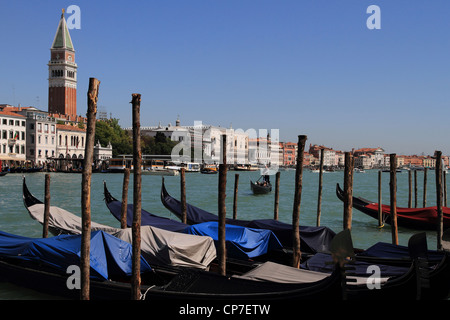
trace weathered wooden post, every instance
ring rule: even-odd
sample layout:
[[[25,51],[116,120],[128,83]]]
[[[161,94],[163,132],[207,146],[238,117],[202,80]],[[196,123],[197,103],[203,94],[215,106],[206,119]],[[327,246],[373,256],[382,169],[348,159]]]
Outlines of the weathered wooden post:
[[[128,190],[130,174],[130,169],[125,167],[124,171],[124,175],[122,193],[121,215],[121,228],[123,229],[127,228],[127,208],[128,194]]]
[[[139,300],[141,295],[140,259],[141,255],[141,167],[142,159],[140,129],[140,111],[141,95],[136,93],[132,95],[132,106],[133,138],[133,165],[134,169],[133,182],[133,212],[132,235],[133,260],[132,265],[131,296],[133,300]]]
[[[280,171],[277,171],[276,176],[275,188],[275,192],[274,211],[274,220],[278,220],[279,218],[279,197],[280,179],[280,175],[281,175]]]
[[[301,202],[302,186],[302,177],[304,156],[304,152],[305,144],[307,137],[306,135],[298,135],[298,148],[296,168],[295,183],[295,188],[292,223],[293,231],[293,267],[298,268],[300,267],[301,253],[300,246],[300,242],[299,219]]]
[[[380,228],[383,226],[383,222],[382,203],[382,172],[380,169],[378,172],[378,225]]]
[[[183,166],[180,171],[180,185],[181,201],[181,205],[182,221],[185,225],[187,222],[187,211],[186,192],[185,172],[185,168]]]
[[[435,167],[436,187],[436,194],[437,216],[437,223],[438,221],[437,230],[437,250],[443,250],[442,244],[443,226],[443,222],[442,199],[442,151],[436,151],[436,163]]]
[[[318,196],[317,211],[316,226],[320,226],[321,210],[322,193],[323,175],[324,155],[324,149],[321,149],[320,152],[320,162],[319,177]]]
[[[397,210],[396,191],[397,187],[396,180],[396,154],[390,154],[390,207],[392,235],[392,243],[398,246],[398,236],[397,215]]]
[[[426,207],[427,199],[426,201],[427,195],[427,174],[428,168],[425,167],[424,170],[424,178],[423,195],[423,207]]]
[[[417,170],[414,170],[414,204],[415,208],[417,208],[418,202],[418,197],[417,199],[418,192],[417,175]]]
[[[408,170],[408,183],[409,187],[408,200],[408,208],[412,208],[412,175],[411,170]]]
[[[90,300],[90,247],[91,225],[91,193],[91,183],[93,156],[94,146],[96,117],[98,96],[100,81],[95,78],[89,78],[89,87],[87,95],[87,126],[86,135],[85,154],[83,162],[82,181],[82,197],[81,201],[82,217],[82,230],[80,260],[81,274],[81,286],[80,296],[81,300]]]
[[[219,273],[222,275],[226,275],[226,230],[225,226],[226,216],[226,206],[225,202],[226,196],[227,169],[227,139],[226,135],[222,135],[222,160],[219,166],[218,193],[218,214],[219,218],[218,225],[219,229],[218,236],[219,240],[218,247],[218,255]]]
[[[442,181],[443,187],[443,199],[444,203],[443,206],[446,207],[447,207],[447,191],[446,176],[447,172],[446,171],[442,169],[443,173],[443,183]]]
[[[43,238],[47,238],[48,236],[49,217],[50,215],[50,174],[46,174],[45,177],[45,193],[44,208],[43,229]]]
[[[343,226],[344,230],[349,228],[351,231],[352,217],[353,195],[353,182],[354,162],[353,155],[349,152],[345,152],[345,157],[344,180],[344,217]]]
[[[239,174],[235,174],[234,194],[233,203],[233,219],[237,219],[237,204],[238,192],[239,178]]]

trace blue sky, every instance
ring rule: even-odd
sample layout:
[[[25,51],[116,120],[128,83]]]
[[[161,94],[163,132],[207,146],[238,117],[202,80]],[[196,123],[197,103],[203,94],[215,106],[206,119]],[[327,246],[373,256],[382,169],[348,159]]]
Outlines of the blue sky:
[[[101,80],[98,107],[118,118],[123,127],[131,126],[131,93],[142,93],[141,126],[174,123],[178,115],[183,125],[193,125],[196,119],[208,124],[244,129],[279,129],[281,140],[297,142],[297,135],[308,135],[307,143],[322,144],[343,151],[364,147],[384,147],[387,153],[408,154],[432,154],[436,149],[450,155],[450,89],[450,0],[421,1],[347,0],[338,1],[308,0],[237,0],[61,1],[10,1],[0,0],[0,16],[2,27],[0,33],[0,103],[31,105],[47,110],[48,87],[47,70],[51,45],[62,9],[75,4],[81,9],[81,29],[71,29],[78,67],[78,115],[86,113],[86,93],[90,76]],[[369,30],[365,22],[371,15],[365,12],[372,3],[381,8],[381,30]]]

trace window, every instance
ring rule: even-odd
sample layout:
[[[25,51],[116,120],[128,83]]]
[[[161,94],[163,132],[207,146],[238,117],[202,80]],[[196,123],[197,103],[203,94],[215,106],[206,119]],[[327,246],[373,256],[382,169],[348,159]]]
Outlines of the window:
[[[38,132],[42,132],[42,124],[40,123],[38,123],[38,127],[37,128]]]
[[[30,129],[33,130],[34,130],[34,126],[35,128],[34,123],[30,123]]]
[[[55,133],[55,125],[51,125],[51,133]]]
[[[26,126],[26,122],[24,121],[22,121],[22,126],[25,127]]]
[[[7,125],[7,119],[3,119],[2,123],[3,125]]]

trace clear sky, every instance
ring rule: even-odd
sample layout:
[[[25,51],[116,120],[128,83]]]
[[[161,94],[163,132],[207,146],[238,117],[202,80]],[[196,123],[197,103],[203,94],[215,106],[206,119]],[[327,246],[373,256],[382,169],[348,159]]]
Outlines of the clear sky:
[[[141,126],[174,123],[179,115],[182,125],[193,125],[196,119],[206,124],[244,129],[279,129],[280,140],[296,142],[299,134],[308,135],[307,144],[320,144],[343,151],[364,147],[383,147],[387,153],[408,154],[433,154],[436,149],[450,155],[450,0],[419,1],[386,0],[212,0],[82,1],[48,0],[44,1],[0,0],[0,76],[0,103],[36,107],[47,111],[49,51],[62,9],[76,4],[81,10],[80,29],[70,29],[78,66],[77,114],[85,115],[89,77],[96,77],[101,81],[98,104],[100,109],[112,114],[124,128],[131,125],[131,93],[141,93]],[[365,11],[371,4],[380,7],[381,29],[369,29],[365,23],[372,14]]]

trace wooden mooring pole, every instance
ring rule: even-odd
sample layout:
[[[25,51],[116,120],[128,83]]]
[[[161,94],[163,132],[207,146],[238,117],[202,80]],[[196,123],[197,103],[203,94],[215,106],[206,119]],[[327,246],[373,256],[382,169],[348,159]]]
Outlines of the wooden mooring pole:
[[[396,175],[397,163],[396,154],[390,154],[390,207],[392,235],[392,243],[398,246],[398,236],[397,215],[397,211],[396,188],[397,190]]]
[[[418,194],[418,190],[417,175],[417,170],[414,170],[414,207],[417,208],[418,204],[418,197],[417,199]]]
[[[131,296],[132,300],[140,300],[141,294],[140,260],[141,254],[141,171],[142,155],[141,148],[140,125],[140,111],[141,95],[136,93],[132,95],[132,116],[133,128],[132,126],[133,134],[133,165],[134,169],[133,182],[133,212],[132,235],[132,244],[133,258],[132,265]]]
[[[424,172],[423,193],[423,207],[426,207],[427,199],[427,174],[428,168],[424,168]]]
[[[322,193],[323,176],[324,156],[324,149],[321,149],[320,152],[320,160],[319,179],[318,194],[317,213],[316,222],[316,226],[320,226],[321,211]]]
[[[81,300],[90,300],[90,247],[91,225],[91,182],[93,158],[95,131],[98,95],[100,81],[95,78],[90,78],[89,83],[89,87],[87,95],[87,126],[86,135],[85,154],[83,163],[82,180],[82,197],[81,201],[82,217],[82,229],[80,261],[81,273],[80,296]]]
[[[435,174],[436,180],[436,194],[437,216],[437,249],[442,251],[443,247],[442,245],[443,227],[443,222],[442,199],[442,194],[443,196],[442,187],[442,151],[435,151],[436,157]]]
[[[408,170],[408,183],[409,189],[408,198],[408,208],[412,208],[412,174],[411,170]]]
[[[47,238],[48,236],[49,217],[50,215],[50,174],[46,174],[45,177],[45,193],[44,208],[43,229],[43,238]]]
[[[219,241],[217,250],[218,256],[218,265],[220,275],[226,275],[226,240],[225,242],[226,234],[225,222],[226,220],[226,206],[225,202],[226,196],[227,170],[227,139],[226,135],[222,135],[222,160],[219,166],[218,189],[218,214],[219,218],[218,225],[219,230],[218,235]]]
[[[121,228],[123,229],[127,228],[127,210],[128,194],[128,190],[130,174],[130,169],[125,167],[124,171],[124,175],[122,193],[121,215]]]
[[[281,175],[280,171],[277,171],[276,175],[275,190],[274,210],[274,220],[278,220],[279,218],[279,198],[280,192],[279,187],[280,189],[280,175]]]
[[[186,188],[185,173],[185,169],[183,166],[180,171],[180,181],[181,205],[182,221],[185,225],[187,222],[187,211],[186,192]]]
[[[300,244],[300,240],[299,221],[301,201],[302,187],[302,178],[304,155],[305,143],[307,139],[307,135],[298,135],[298,148],[296,168],[295,181],[295,189],[293,211],[292,223],[293,231],[293,259],[292,263],[293,267],[298,268],[300,267],[301,253]]]
[[[382,203],[382,172],[380,169],[378,172],[378,225],[380,228],[383,226],[383,222]]]
[[[345,231],[347,229],[351,230],[352,220],[353,193],[353,182],[354,162],[353,155],[349,152],[345,152],[345,157],[344,180],[344,212],[343,227]]]
[[[235,174],[234,192],[233,205],[233,219],[237,219],[237,204],[238,192],[239,178],[239,174]]]

